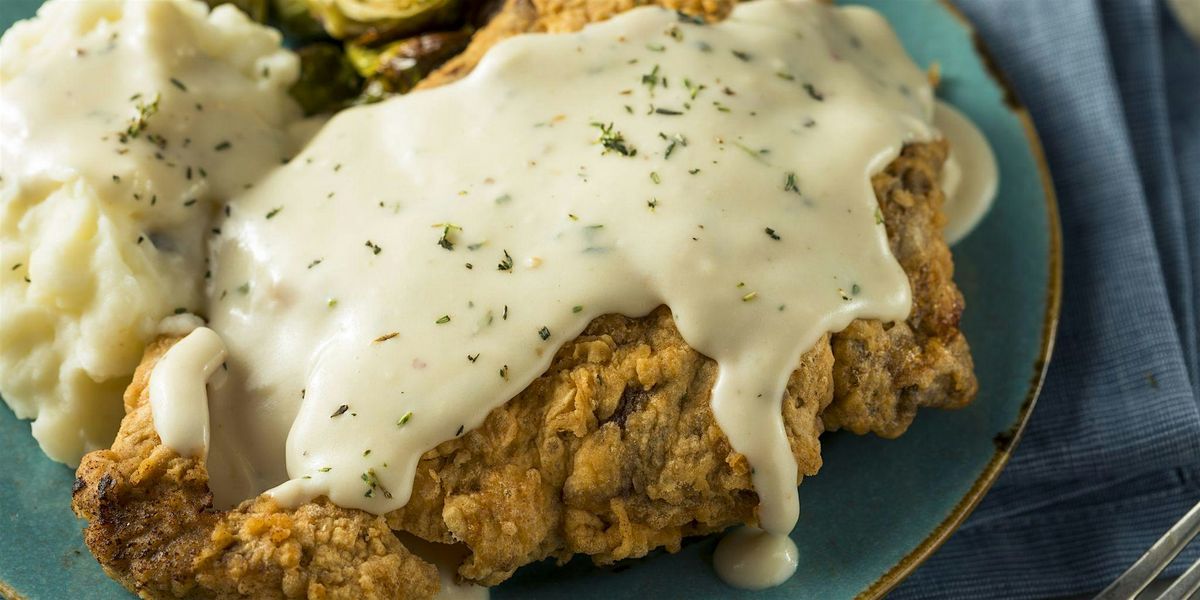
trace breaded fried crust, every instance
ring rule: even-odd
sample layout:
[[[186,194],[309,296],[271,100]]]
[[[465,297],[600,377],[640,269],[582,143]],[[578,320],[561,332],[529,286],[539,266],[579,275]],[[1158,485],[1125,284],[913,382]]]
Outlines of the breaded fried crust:
[[[429,597],[437,587],[436,572],[404,549],[387,528],[407,531],[433,542],[464,543],[472,550],[458,569],[464,579],[492,586],[508,578],[518,567],[550,556],[563,560],[582,552],[601,564],[645,554],[655,548],[679,549],[682,538],[754,521],[757,502],[745,458],[732,451],[708,407],[718,365],[685,344],[664,306],[641,318],[610,315],[595,319],[580,337],[560,348],[547,372],[511,401],[491,412],[482,426],[427,452],[419,465],[410,503],[384,519],[334,506],[324,500],[286,511],[261,496],[227,512],[212,510],[205,466],[162,447],[153,426],[145,390],[150,368],[173,339],[152,344],[126,397],[127,415],[112,449],[88,455],[79,469],[74,505],[77,513],[90,521],[86,542],[110,574],[145,597],[225,598],[248,594],[267,597]],[[937,182],[948,149],[941,141],[911,145],[873,181],[893,252],[910,279],[914,303],[910,318],[899,324],[860,320],[838,334],[823,337],[803,358],[790,379],[781,408],[800,476],[816,474],[821,465],[819,435],[840,428],[892,437],[904,433],[919,406],[960,407],[977,391],[969,350],[957,326],[964,302],[953,282],[950,253],[941,236],[943,198]],[[628,1],[511,0],[465,51],[422,85],[439,85],[461,77],[501,38],[527,31],[570,31],[634,6]],[[728,13],[731,3],[684,0],[663,4],[716,19]]]
[[[178,338],[163,338],[150,345],[125,395],[126,414],[112,448],[91,453],[82,460],[73,489],[72,507],[77,515],[89,521],[84,540],[109,575],[143,598],[276,598],[383,599],[431,597],[437,590],[437,569],[407,552],[381,517],[338,507],[323,499],[288,511],[263,495],[228,511],[213,510],[206,466],[199,460],[183,457],[163,445],[154,429],[148,394],[149,374],[160,357]]]

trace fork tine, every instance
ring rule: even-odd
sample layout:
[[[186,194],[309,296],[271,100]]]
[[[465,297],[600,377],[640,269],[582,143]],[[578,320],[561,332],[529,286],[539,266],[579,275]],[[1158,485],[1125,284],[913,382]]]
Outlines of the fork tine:
[[[1136,597],[1178,554],[1200,531],[1200,502],[1173,526],[1158,540],[1125,572],[1115,581],[1096,596],[1095,600],[1126,600]]]
[[[1200,559],[1198,559],[1170,586],[1169,586],[1157,600],[1187,600],[1200,589]]]

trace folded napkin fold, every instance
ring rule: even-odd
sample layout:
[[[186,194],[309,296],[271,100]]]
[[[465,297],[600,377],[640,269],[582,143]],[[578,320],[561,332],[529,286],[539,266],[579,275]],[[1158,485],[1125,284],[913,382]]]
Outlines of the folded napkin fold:
[[[1064,295],[1056,347],[1043,392],[1022,441],[996,486],[962,528],[894,594],[893,598],[1037,598],[1098,591],[1110,582],[1200,498],[1200,363],[1197,353],[1200,294],[1200,49],[1183,31],[1166,5],[1158,0],[957,0],[1032,114],[1043,143],[1058,194],[1064,241]],[[1200,557],[1200,545],[1192,546],[1169,574]]]

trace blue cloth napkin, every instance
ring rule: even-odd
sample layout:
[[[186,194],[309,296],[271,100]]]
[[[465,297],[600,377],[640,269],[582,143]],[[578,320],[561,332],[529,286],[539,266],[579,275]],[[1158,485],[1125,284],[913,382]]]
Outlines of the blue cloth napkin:
[[[1200,291],[1200,51],[1161,1],[1146,0],[957,0],[1032,114],[1047,153],[1060,204],[1064,245],[1064,295],[1057,343],[1045,387],[1023,439],[1006,471],[966,524],[892,596],[896,598],[1039,598],[1094,592],[1106,586],[1200,499],[1200,361],[1197,356]],[[1200,558],[1200,544],[1193,544],[1169,574]]]

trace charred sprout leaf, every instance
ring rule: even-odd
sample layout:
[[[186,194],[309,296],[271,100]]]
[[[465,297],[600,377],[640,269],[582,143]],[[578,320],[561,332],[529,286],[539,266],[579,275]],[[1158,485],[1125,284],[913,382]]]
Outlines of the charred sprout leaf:
[[[461,0],[463,4],[463,16],[465,24],[471,27],[477,28],[481,28],[490,22],[492,18],[504,6],[504,0]]]
[[[325,36],[324,28],[312,15],[307,0],[272,0],[272,12],[280,27],[291,40],[314,40]]]
[[[369,80],[366,96],[367,101],[377,100],[390,95],[406,93],[431,72],[447,60],[461,52],[469,43],[471,35],[470,30],[465,29],[460,31],[428,33],[394,42],[380,48],[373,48],[354,43],[347,44],[346,54],[358,73]]]
[[[339,47],[335,44],[318,43],[303,47],[298,51],[301,61],[301,72],[299,78],[289,91],[308,115],[323,112],[332,111],[342,107],[359,93],[361,80]]]
[[[222,4],[231,4],[238,8],[252,18],[256,22],[263,23],[267,20],[268,12],[268,7],[267,0],[206,0],[207,4],[213,8]]]
[[[377,44],[397,39],[424,29],[433,29],[453,24],[459,17],[459,0],[306,0],[310,11],[323,26],[326,32],[334,38],[345,40],[353,38],[360,44]]]

